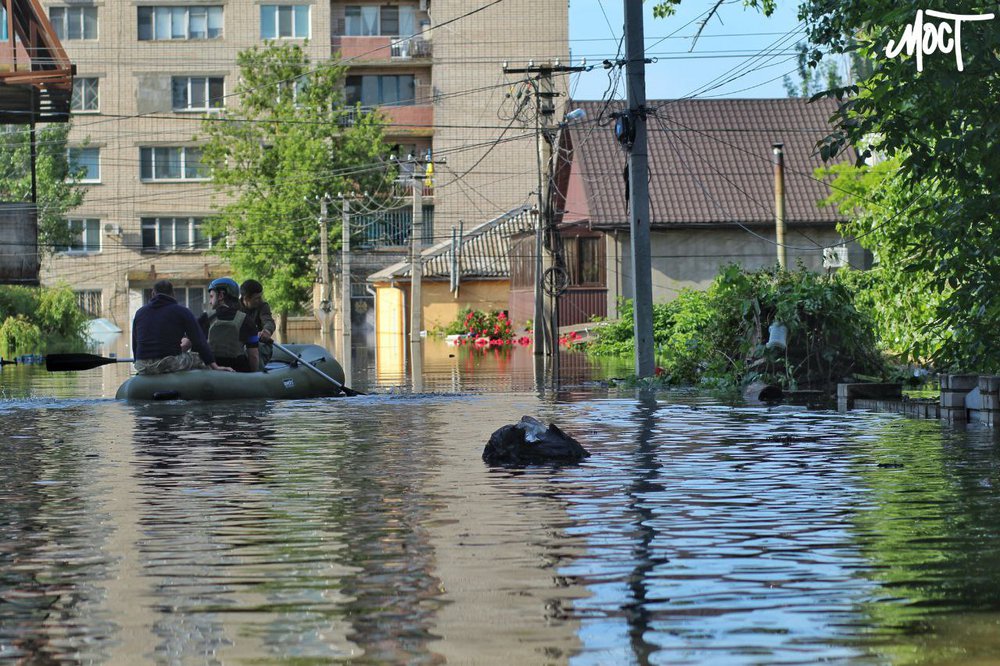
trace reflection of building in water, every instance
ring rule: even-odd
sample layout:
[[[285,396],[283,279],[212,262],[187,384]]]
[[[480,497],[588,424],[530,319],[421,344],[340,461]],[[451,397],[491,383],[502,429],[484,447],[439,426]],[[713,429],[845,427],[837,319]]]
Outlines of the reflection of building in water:
[[[491,431],[504,423],[502,416],[492,423],[484,423],[479,412],[471,416],[468,402],[460,400],[441,403],[428,412],[428,422],[419,431],[429,433],[432,440],[424,443],[438,452],[425,483],[425,493],[437,498],[435,510],[427,524],[427,535],[434,547],[434,574],[440,580],[444,603],[435,615],[433,633],[440,638],[429,646],[451,663],[514,664],[565,661],[579,649],[578,622],[568,616],[573,600],[587,594],[559,575],[560,566],[576,557],[583,546],[567,533],[572,524],[550,480],[550,472],[488,470],[479,457]]]

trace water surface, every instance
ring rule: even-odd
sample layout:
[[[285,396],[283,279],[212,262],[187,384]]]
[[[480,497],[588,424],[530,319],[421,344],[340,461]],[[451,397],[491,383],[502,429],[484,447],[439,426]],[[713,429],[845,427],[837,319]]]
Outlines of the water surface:
[[[373,395],[350,399],[254,402],[125,404],[111,399],[124,366],[67,376],[4,367],[0,425],[0,661],[34,663],[326,663],[639,664],[992,663],[997,654],[1000,456],[992,433],[893,416],[731,406],[690,392],[616,393],[577,385],[571,393],[528,390],[533,374],[489,367],[480,375],[431,369],[420,394],[407,384],[365,379]],[[594,455],[578,467],[487,468],[479,458],[490,432],[526,413],[555,423],[578,438]]]

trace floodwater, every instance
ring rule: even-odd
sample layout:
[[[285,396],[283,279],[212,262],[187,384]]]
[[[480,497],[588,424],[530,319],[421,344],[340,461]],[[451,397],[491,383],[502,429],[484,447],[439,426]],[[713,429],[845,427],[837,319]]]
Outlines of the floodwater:
[[[124,363],[79,373],[47,374],[39,368],[3,367],[0,380],[0,663],[412,664],[990,664],[1000,658],[1000,449],[992,432],[886,415],[735,406],[691,392],[614,392],[586,382],[610,370],[573,357],[562,366],[575,380],[566,391],[539,390],[525,350],[483,356],[468,350],[437,350],[419,381],[361,366],[350,381],[371,393],[358,398],[285,401],[127,404],[110,398],[128,370]],[[489,469],[479,457],[490,432],[527,414],[556,423],[583,443],[593,455],[579,466]]]

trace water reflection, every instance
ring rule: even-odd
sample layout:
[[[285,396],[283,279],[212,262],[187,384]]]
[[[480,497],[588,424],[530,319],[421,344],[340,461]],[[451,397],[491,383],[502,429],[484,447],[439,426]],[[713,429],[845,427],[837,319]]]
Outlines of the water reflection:
[[[7,399],[0,411],[0,660],[31,663],[242,662],[477,663],[944,663],[976,659],[988,664],[998,651],[1000,511],[1000,448],[993,432],[880,415],[731,407],[691,392],[608,396],[578,386],[558,393],[510,390],[524,378],[533,388],[534,357],[437,356],[429,345],[424,351],[423,390],[345,399],[197,404],[131,404],[53,394],[82,390],[68,384],[27,385],[28,399]],[[594,455],[579,466],[507,470],[485,467],[479,456],[491,431],[526,414],[555,423],[581,440]]]

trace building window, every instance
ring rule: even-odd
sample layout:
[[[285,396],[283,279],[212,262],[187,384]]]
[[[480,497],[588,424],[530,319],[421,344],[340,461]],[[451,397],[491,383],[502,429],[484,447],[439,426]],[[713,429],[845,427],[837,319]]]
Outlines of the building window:
[[[49,12],[49,18],[57,37],[62,41],[71,40],[94,40],[98,38],[97,7],[50,7]]]
[[[147,252],[174,251],[179,250],[205,250],[211,248],[213,244],[212,239],[203,234],[203,226],[204,218],[196,217],[150,217],[141,219],[142,251]]]
[[[569,285],[579,287],[606,287],[605,272],[604,246],[602,237],[582,236],[564,238],[564,254],[569,275]]]
[[[99,109],[99,79],[95,77],[74,77],[71,104],[71,111],[76,112],[97,112]]]
[[[416,33],[416,6],[396,5],[347,5],[345,9],[345,36],[411,36]]]
[[[101,290],[81,290],[75,292],[78,307],[87,315],[92,318],[100,317],[102,310],[102,294]]]
[[[201,149],[192,147],[141,147],[140,152],[140,178],[145,181],[166,180],[206,180],[208,176],[201,164]]]
[[[74,237],[69,246],[58,247],[57,252],[79,253],[97,252],[101,251],[100,219],[69,219],[67,222]]]
[[[2,26],[0,26],[0,40],[7,41],[8,37],[7,16],[6,7],[0,6],[0,23],[2,23]]]
[[[411,75],[366,75],[362,76],[348,76],[346,79],[345,96],[347,103],[352,105],[359,103],[363,106],[410,105],[415,104],[415,77]]]
[[[100,166],[100,149],[96,147],[82,147],[80,148],[68,148],[68,157],[70,172],[78,176],[79,182],[86,183],[98,183],[101,181]]]
[[[308,5],[261,5],[260,11],[261,21],[261,38],[266,39],[291,38],[308,38],[310,34],[309,25],[310,18]]]
[[[198,287],[179,287],[175,285],[173,297],[178,303],[187,307],[197,316],[206,310],[205,306],[206,300],[206,288],[202,286]],[[143,289],[143,303],[147,304],[153,297],[152,289]]]
[[[223,33],[223,6],[142,6],[138,8],[138,39],[142,41],[155,40],[173,40],[214,39],[221,38]]]
[[[172,108],[176,111],[206,111],[223,108],[224,102],[224,77],[172,77]]]

